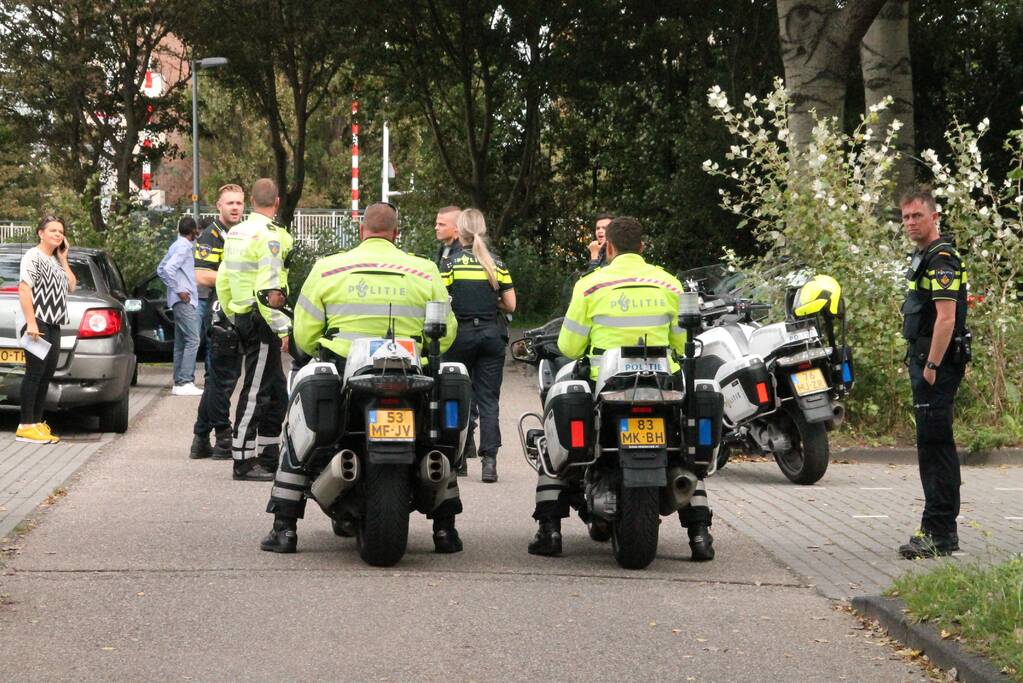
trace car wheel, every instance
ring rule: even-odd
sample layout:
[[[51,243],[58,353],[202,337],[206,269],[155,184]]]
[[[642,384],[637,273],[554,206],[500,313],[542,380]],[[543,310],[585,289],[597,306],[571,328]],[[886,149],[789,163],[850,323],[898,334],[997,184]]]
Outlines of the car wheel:
[[[125,433],[128,427],[129,417],[129,392],[125,391],[124,395],[120,400],[110,403],[102,405],[99,410],[99,431],[104,432]]]

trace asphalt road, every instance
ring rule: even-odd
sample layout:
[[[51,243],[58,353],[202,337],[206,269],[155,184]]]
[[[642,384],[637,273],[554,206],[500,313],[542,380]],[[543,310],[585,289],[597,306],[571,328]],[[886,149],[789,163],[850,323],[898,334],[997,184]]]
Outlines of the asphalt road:
[[[230,481],[230,463],[186,459],[196,399],[165,396],[155,400],[126,434],[97,453],[69,486],[69,494],[38,518],[38,526],[8,551],[0,581],[0,651],[10,680],[536,680],[597,681],[608,680],[920,680],[923,670],[902,660],[795,573],[770,557],[756,540],[719,519],[714,527],[718,557],[713,563],[691,564],[686,539],[675,518],[663,520],[659,556],[645,572],[618,569],[608,545],[591,542],[577,519],[566,522],[565,556],[556,559],[531,557],[524,549],[533,532],[533,473],[520,457],[514,423],[519,413],[534,407],[537,398],[524,374],[512,369],[506,377],[502,419],[506,443],[499,461],[500,483],[482,485],[476,460],[461,488],[466,511],[458,523],[467,549],[459,555],[434,556],[428,520],[414,517],[408,555],[397,568],[375,569],[360,562],[352,539],[338,539],[313,503],[299,529],[299,554],[283,557],[261,552],[257,544],[272,520],[264,511],[270,485]]]

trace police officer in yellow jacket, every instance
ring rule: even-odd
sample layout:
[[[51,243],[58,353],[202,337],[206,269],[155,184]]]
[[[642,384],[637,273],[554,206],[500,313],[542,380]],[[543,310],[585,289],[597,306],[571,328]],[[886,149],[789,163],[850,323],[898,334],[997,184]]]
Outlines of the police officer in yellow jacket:
[[[357,248],[319,260],[304,283],[295,312],[295,342],[304,353],[317,357],[322,349],[329,351],[342,373],[353,340],[384,336],[392,323],[395,336],[417,339],[422,344],[426,304],[431,301],[447,301],[448,294],[436,265],[428,260],[405,253],[394,244],[398,234],[397,214],[391,205],[379,203],[367,207],[360,229],[361,244]],[[279,466],[266,510],[275,515],[274,527],[260,545],[263,550],[284,553],[295,552],[297,545],[296,521],[304,515],[306,493],[311,483],[309,473],[290,460],[290,454],[285,450]],[[456,476],[452,471],[444,500],[432,514],[435,550],[441,554],[462,551],[462,543],[455,528],[455,516],[462,511]],[[449,348],[457,332],[457,319],[449,311],[446,336],[439,341],[442,353]]]
[[[591,380],[596,378],[603,350],[635,344],[637,338],[644,338],[649,346],[669,346],[679,354],[683,353],[687,334],[679,325],[679,303],[682,287],[678,280],[659,267],[647,263],[642,257],[642,227],[636,218],[621,216],[611,221],[606,230],[607,265],[581,278],[577,283],[558,338],[559,350],[569,358],[578,359],[587,354],[591,361]],[[551,478],[540,472],[536,490],[536,504],[533,516],[539,523],[539,530],[527,549],[531,555],[559,556],[562,548],[561,519],[568,516],[571,499],[580,491],[579,469],[559,478]],[[709,531],[712,518],[703,481],[699,480],[690,504],[679,511],[680,523],[688,529],[693,561],[711,560],[715,556]],[[604,521],[594,517],[587,520],[592,538],[606,540],[611,535]]]
[[[286,408],[287,395],[281,355],[282,348],[287,353],[291,321],[283,311],[287,295],[287,266],[294,241],[284,227],[273,221],[279,206],[278,188],[272,180],[263,177],[254,184],[250,196],[252,211],[248,219],[235,226],[225,237],[223,262],[216,283],[221,310],[235,326],[243,359],[244,378],[234,417],[232,452],[234,463],[233,476],[235,480],[268,481],[273,479],[279,457],[279,439]]]

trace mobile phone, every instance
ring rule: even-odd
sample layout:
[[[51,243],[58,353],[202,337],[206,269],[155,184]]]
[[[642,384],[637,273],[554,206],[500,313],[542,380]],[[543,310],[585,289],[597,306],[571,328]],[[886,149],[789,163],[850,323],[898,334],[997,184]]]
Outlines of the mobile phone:
[[[65,238],[59,248],[59,251],[62,253],[68,250],[68,244],[66,238]]]

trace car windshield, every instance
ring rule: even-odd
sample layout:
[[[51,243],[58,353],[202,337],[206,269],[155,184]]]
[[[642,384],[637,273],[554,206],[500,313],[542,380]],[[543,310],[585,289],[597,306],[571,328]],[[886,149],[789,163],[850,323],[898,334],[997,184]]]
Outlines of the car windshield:
[[[11,252],[13,253],[0,253],[0,292],[16,292],[20,281],[20,273],[21,253]],[[70,259],[69,265],[78,282],[75,293],[96,292],[96,287],[91,268],[86,260]]]

